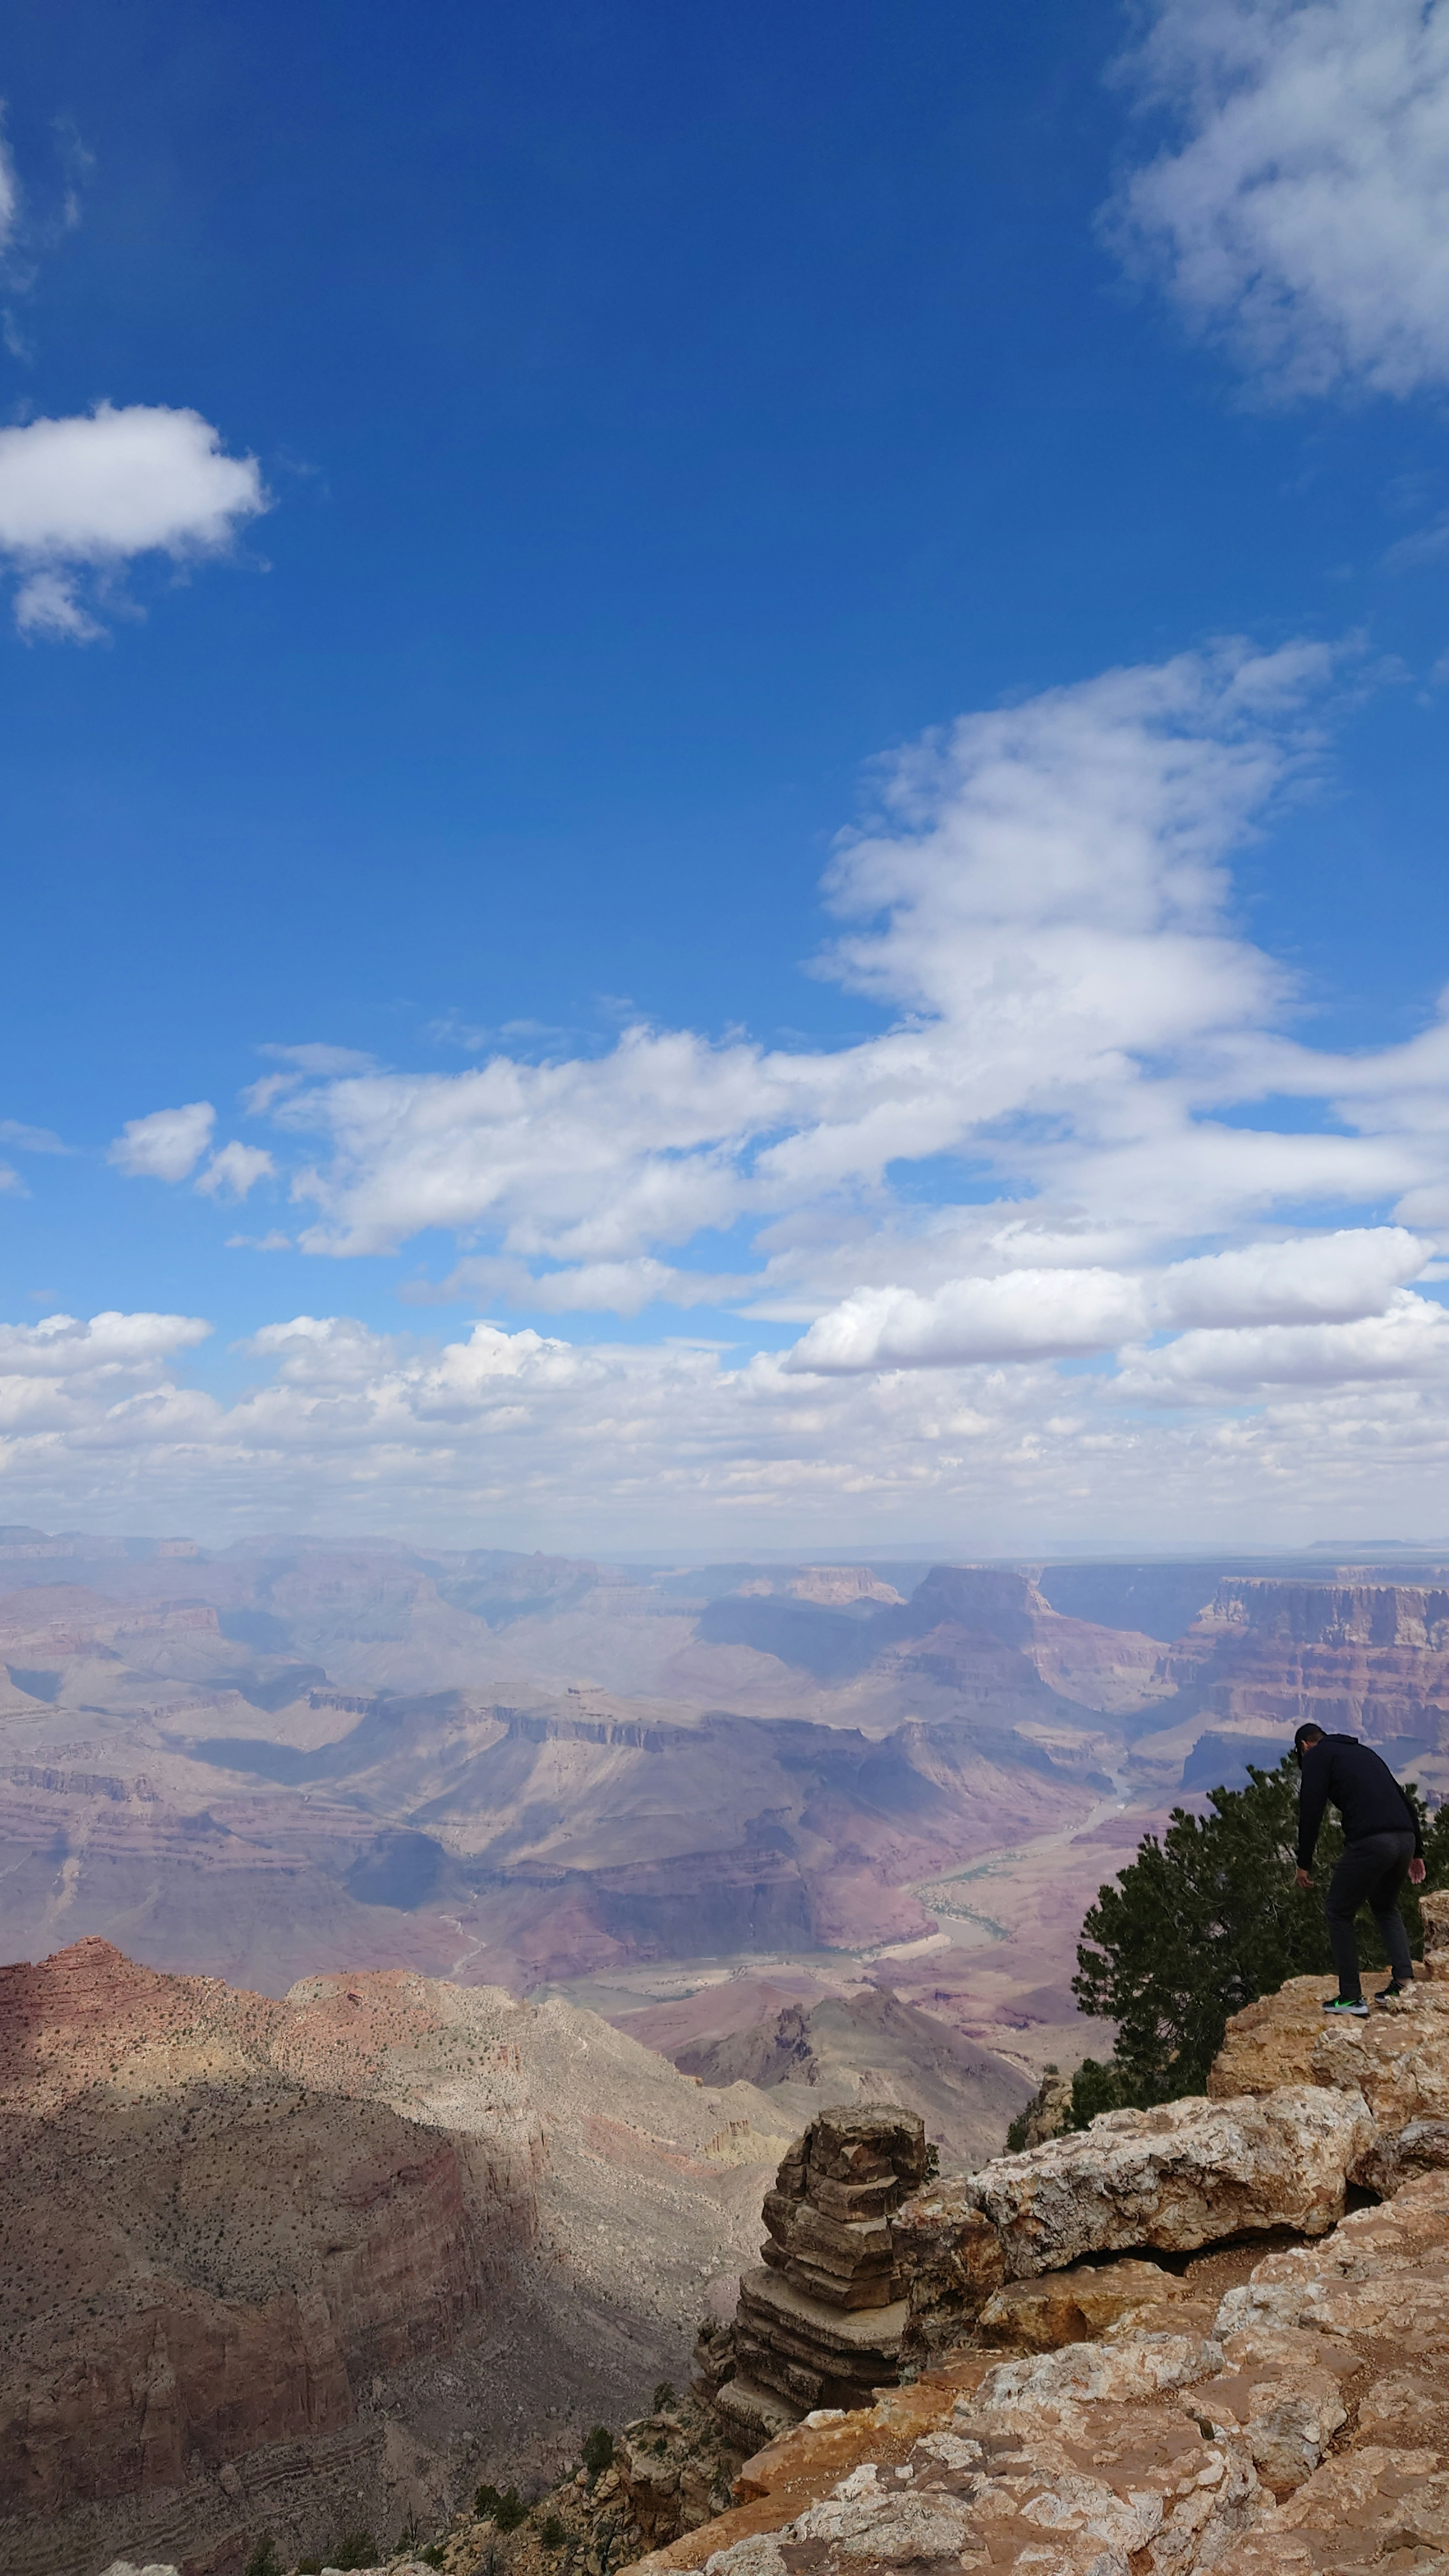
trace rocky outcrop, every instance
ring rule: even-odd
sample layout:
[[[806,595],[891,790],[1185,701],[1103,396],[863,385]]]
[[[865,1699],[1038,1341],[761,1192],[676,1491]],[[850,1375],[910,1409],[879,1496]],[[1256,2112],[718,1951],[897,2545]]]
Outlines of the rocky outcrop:
[[[1037,2576],[1291,2576],[1337,2576],[1337,2571],[1440,2569],[1449,2553],[1449,2174],[1409,2183],[1389,2206],[1351,2214],[1320,2240],[1268,2254],[1214,2302],[1178,2300],[1178,2331],[1144,2330],[1130,2302],[1100,2336],[1004,2360],[973,2350],[851,2415],[810,2418],[745,2464],[732,2511],[639,2562],[639,2576],[708,2569],[710,2576],[805,2576],[844,2566],[1014,2569]],[[1104,2301],[1115,2277],[1143,2268],[1126,2262],[1101,2267]]]
[[[1026,2147],[1034,2147],[1060,2134],[1070,2125],[1073,2109],[1073,2077],[1054,2066],[1047,2066],[1037,2091],[1021,2116],[1021,2144]]]
[[[910,2355],[923,2358],[959,2339],[1005,2283],[1059,2270],[1112,2250],[1155,2249],[1180,2253],[1248,2231],[1287,2227],[1320,2235],[1342,2216],[1349,2179],[1378,2135],[1360,2095],[1300,2085],[1228,2103],[1194,2098],[1149,2110],[1106,2113],[1089,2127],[917,2192],[901,2206],[892,2225],[898,2271],[907,2284]]]
[[[1449,2119],[1449,1891],[1423,1897],[1425,1972],[1399,2000],[1361,2021],[1326,2018],[1321,2005],[1337,1988],[1332,1977],[1298,1977],[1233,2016],[1208,2078],[1209,2094],[1218,2099],[1269,2094],[1283,2085],[1307,2084],[1361,2094],[1380,2129],[1393,2134],[1415,2124]]]
[[[722,2334],[703,2334],[696,2356],[701,2390],[733,2432],[753,2445],[814,2408],[867,2404],[873,2387],[894,2377],[907,2313],[905,2275],[899,2265],[890,2222],[892,2215],[925,2174],[926,2149],[922,2122],[893,2104],[839,2107],[822,2113],[792,2146],[764,2203],[764,2263],[742,2275],[734,2324]]]

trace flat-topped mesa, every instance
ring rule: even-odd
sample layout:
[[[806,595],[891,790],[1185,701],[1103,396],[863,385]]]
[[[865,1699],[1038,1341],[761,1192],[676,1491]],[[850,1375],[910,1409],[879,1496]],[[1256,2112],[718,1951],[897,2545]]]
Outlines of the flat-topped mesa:
[[[900,2342],[908,2317],[905,2277],[898,2270],[889,2221],[926,2174],[924,2125],[917,2116],[887,2102],[826,2109],[792,2146],[763,2205],[767,2234],[762,2265],[743,2274],[735,2320],[721,2332],[704,2332],[696,2349],[699,2394],[711,2405],[729,2439],[755,2447],[818,2407],[868,2407],[874,2389],[898,2377]]]

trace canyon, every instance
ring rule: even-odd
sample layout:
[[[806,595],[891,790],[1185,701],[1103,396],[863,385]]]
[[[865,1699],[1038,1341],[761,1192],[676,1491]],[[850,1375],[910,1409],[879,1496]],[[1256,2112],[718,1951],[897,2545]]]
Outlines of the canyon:
[[[894,2049],[868,2020],[882,1992],[1033,2075],[1093,2044],[1069,1993],[1075,1941],[1086,1904],[1172,1804],[1278,1756],[1302,1714],[1360,1729],[1437,1794],[1449,1786],[1446,1570],[1406,1561],[1392,1565],[655,1566],[280,1538],[209,1552],[189,1540],[136,1542],[0,1529],[0,1955],[31,1959],[92,1933],[159,1968],[214,1975],[277,1996],[312,1972],[392,1969],[577,2001],[689,2061],[733,2037],[775,2067],[792,2046],[817,2082],[826,2059],[780,2018],[834,2013],[861,2074]]]
[[[1427,1564],[633,1566],[278,1539],[227,1550],[0,1530],[0,1918],[5,2292],[16,2327],[1,2393],[0,2564],[18,2576],[95,2576],[110,2551],[230,2572],[242,2536],[271,2527],[294,2552],[358,2524],[436,2523],[480,2477],[547,2486],[594,2417],[614,2424],[663,2380],[682,2382],[702,2316],[715,2349],[709,2465],[685,2469],[698,2511],[718,2512],[745,2460],[726,2395],[741,2334],[765,2373],[755,2435],[771,2431],[770,2320],[806,2297],[789,2268],[830,2242],[830,2210],[785,2226],[783,2264],[758,2266],[761,2204],[781,2158],[820,2121],[890,2104],[955,2177],[987,2171],[1044,2073],[1110,2041],[1075,2011],[1069,1976],[1085,1907],[1174,1803],[1279,1757],[1301,1717],[1363,1733],[1434,1798],[1449,1789],[1449,1574]],[[904,2168],[893,2243],[917,2231],[890,2331],[924,2378],[947,2367],[959,2310],[921,2304],[995,2216],[947,2193],[937,2252]],[[1359,2188],[1417,2189],[1439,2081],[1429,2048],[1423,2080],[1360,2078],[1378,2144]],[[1253,2046],[1282,2086],[1344,2090],[1312,2016],[1298,2035],[1235,2033],[1234,2093],[1257,2096]],[[810,2330],[789,2366],[858,2349],[858,2370],[816,2371],[826,2396],[894,2367],[876,2321]],[[1142,2259],[1142,2231],[1084,2250],[1089,2264]],[[696,2457],[676,2422],[646,2436]]]

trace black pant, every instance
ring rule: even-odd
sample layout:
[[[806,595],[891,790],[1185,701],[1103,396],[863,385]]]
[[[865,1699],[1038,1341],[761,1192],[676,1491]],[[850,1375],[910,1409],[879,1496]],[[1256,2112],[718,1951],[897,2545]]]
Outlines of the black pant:
[[[1406,1984],[1412,1980],[1412,1963],[1407,1938],[1398,1910],[1398,1899],[1415,1846],[1414,1834],[1407,1831],[1377,1833],[1349,1843],[1331,1878],[1325,1905],[1327,1930],[1342,1999],[1361,2000],[1360,1971],[1354,1919],[1361,1904],[1367,1902],[1388,1951],[1393,1979]]]

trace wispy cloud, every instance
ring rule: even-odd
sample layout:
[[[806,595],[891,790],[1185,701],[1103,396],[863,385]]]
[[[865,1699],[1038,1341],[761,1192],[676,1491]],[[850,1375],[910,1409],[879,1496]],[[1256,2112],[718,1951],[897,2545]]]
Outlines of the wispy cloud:
[[[215,1153],[194,1186],[203,1194],[224,1196],[234,1201],[244,1200],[258,1181],[275,1176],[275,1162],[267,1150],[232,1141]]]
[[[19,1121],[4,1119],[0,1121],[0,1142],[22,1151],[51,1155],[67,1155],[72,1151],[54,1131],[29,1125]]]
[[[1119,69],[1142,107],[1168,117],[1173,137],[1153,158],[1127,172],[1104,219],[1106,234],[1136,270],[1157,277],[1191,323],[1220,337],[1261,389],[1283,398],[1345,390],[1402,396],[1449,381],[1449,16],[1423,0],[1150,0],[1148,34]]]

